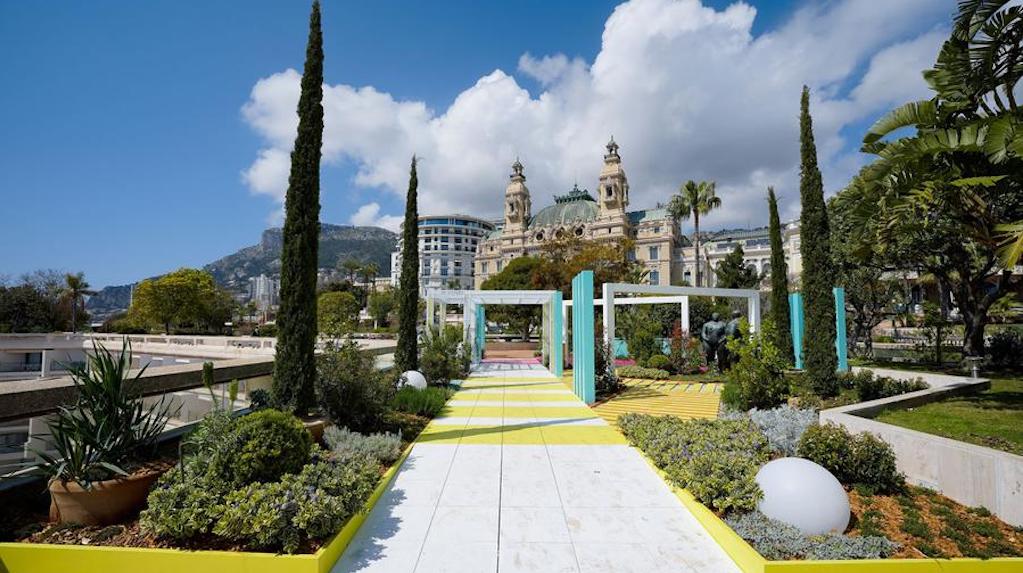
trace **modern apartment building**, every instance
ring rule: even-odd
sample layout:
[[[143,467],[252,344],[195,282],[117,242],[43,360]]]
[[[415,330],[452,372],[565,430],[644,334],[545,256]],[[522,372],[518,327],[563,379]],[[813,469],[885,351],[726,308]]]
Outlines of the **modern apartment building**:
[[[474,287],[474,263],[478,245],[482,238],[495,229],[494,223],[484,219],[460,214],[420,216],[418,221],[420,289],[437,288],[470,289]],[[397,287],[400,277],[402,262],[401,243],[399,239],[391,261],[391,283]]]

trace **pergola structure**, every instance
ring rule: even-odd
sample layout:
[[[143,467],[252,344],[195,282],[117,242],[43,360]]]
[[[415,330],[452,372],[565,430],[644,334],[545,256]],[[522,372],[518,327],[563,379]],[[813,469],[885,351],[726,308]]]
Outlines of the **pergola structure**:
[[[470,346],[474,363],[482,359],[486,339],[486,320],[485,309],[487,305],[538,305],[542,307],[542,324],[541,350],[543,359],[555,376],[561,376],[563,372],[563,316],[562,293],[558,291],[520,290],[466,290],[428,289],[425,294],[426,306],[426,326],[433,331],[443,325],[449,304],[463,306],[463,340]]]

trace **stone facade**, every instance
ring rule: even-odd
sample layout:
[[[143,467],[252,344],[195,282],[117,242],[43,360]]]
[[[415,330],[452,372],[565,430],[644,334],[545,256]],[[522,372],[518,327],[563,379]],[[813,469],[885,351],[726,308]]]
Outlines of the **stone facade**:
[[[533,216],[531,198],[522,163],[515,161],[505,195],[503,225],[489,233],[479,242],[475,263],[475,288],[479,288],[487,278],[500,272],[508,262],[518,256],[539,254],[546,241],[574,236],[581,239],[615,241],[627,238],[633,241],[632,256],[646,267],[649,284],[693,284],[695,278],[696,254],[690,237],[682,235],[665,208],[629,211],[629,183],[623,168],[618,144],[613,139],[607,144],[596,196],[575,186],[568,194],[555,197],[555,204],[545,207]],[[767,227],[702,233],[700,264],[703,268],[704,286],[715,286],[716,278],[713,268],[739,243],[744,248],[747,263],[763,273],[770,270],[770,250]],[[783,237],[790,279],[797,280],[801,269],[799,250],[799,225],[796,221],[784,225]]]
[[[674,268],[672,262],[682,242],[666,210],[662,208],[629,211],[629,183],[623,168],[618,145],[613,139],[607,144],[596,197],[576,186],[567,194],[555,198],[555,204],[546,207],[533,215],[529,188],[525,186],[524,166],[517,160],[513,165],[509,183],[505,192],[503,227],[491,232],[480,242],[476,257],[475,284],[477,289],[489,277],[499,273],[507,262],[518,256],[538,254],[546,241],[574,236],[581,239],[616,241],[626,238],[634,240],[633,256],[646,266],[650,284],[668,284],[680,278],[672,275]]]

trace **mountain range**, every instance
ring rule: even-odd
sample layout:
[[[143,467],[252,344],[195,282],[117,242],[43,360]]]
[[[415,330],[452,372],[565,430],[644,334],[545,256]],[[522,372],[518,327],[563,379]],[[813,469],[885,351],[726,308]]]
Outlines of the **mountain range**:
[[[390,275],[390,256],[396,245],[397,234],[382,228],[366,226],[334,225],[321,223],[319,246],[319,268],[334,269],[339,262],[352,258],[365,262],[375,262],[380,269],[379,276]],[[281,228],[272,228],[264,231],[258,244],[243,248],[206,265],[202,268],[212,274],[217,283],[233,292],[247,291],[249,278],[265,274],[269,276],[279,275],[280,269],[280,259],[283,243],[283,233]],[[127,308],[130,302],[131,285],[107,286],[88,299],[86,309],[96,317],[101,317]]]

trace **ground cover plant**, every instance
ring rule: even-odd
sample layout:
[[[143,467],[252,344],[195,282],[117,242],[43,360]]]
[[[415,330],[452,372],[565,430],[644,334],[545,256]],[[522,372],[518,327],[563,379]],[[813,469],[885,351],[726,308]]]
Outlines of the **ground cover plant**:
[[[397,391],[390,402],[390,407],[395,411],[422,416],[428,418],[433,418],[441,412],[445,404],[452,394],[450,390],[445,388],[431,387],[420,389],[410,386],[404,386]]]
[[[331,451],[342,458],[347,458],[357,455],[367,456],[386,466],[400,458],[402,445],[400,434],[378,433],[366,435],[351,431],[346,428],[331,426],[324,431],[324,440]]]
[[[671,374],[666,370],[649,367],[633,366],[625,365],[627,366],[619,366],[614,369],[618,377],[629,378],[647,379],[660,380],[668,380]]]
[[[754,479],[756,473],[768,457],[768,441],[749,420],[685,420],[669,416],[658,417],[631,413],[618,417],[618,426],[632,444],[641,450],[661,469],[665,472],[672,483],[691,492],[698,500],[718,512],[754,509],[762,494]]]
[[[810,536],[804,534],[791,525],[770,518],[756,511],[729,516],[725,521],[737,534],[748,542],[765,558],[771,560],[809,559],[818,560],[878,559],[890,556],[901,547],[884,536],[874,535],[849,536],[836,533]]]

